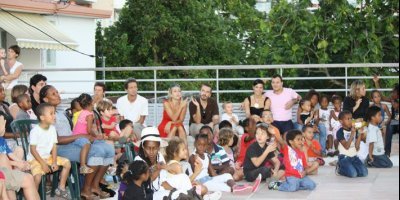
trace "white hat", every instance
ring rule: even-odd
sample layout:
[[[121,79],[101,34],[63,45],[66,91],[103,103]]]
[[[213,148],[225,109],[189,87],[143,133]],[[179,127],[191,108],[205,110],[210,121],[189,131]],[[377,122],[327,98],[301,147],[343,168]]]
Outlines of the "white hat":
[[[161,139],[159,131],[156,127],[147,127],[143,129],[141,135],[141,142],[142,146],[145,141],[151,141],[158,142],[160,143],[160,147],[164,147],[165,146],[165,142]]]

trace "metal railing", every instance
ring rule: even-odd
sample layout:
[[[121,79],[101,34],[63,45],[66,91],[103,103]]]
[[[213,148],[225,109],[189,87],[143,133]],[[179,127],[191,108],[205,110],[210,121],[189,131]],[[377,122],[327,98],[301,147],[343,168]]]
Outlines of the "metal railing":
[[[153,72],[153,78],[140,79],[142,77],[134,77],[139,82],[153,83],[154,86],[152,90],[140,90],[139,93],[144,94],[151,94],[155,100],[152,106],[154,110],[153,116],[150,116],[154,124],[158,123],[161,113],[158,112],[158,102],[156,101],[161,94],[165,94],[169,91],[158,89],[159,83],[172,82],[215,82],[215,87],[213,91],[219,103],[221,94],[229,94],[252,93],[250,84],[248,89],[225,89],[220,87],[222,82],[241,81],[252,81],[258,78],[267,79],[271,77],[246,77],[236,78],[232,77],[224,78],[220,76],[221,71],[228,70],[269,70],[273,69],[278,71],[282,76],[285,70],[290,69],[315,69],[319,68],[334,69],[344,69],[344,74],[340,76],[297,77],[284,77],[284,80],[335,80],[344,80],[344,87],[327,89],[322,87],[314,89],[320,92],[343,92],[347,93],[349,89],[350,80],[363,79],[371,79],[372,74],[355,76],[348,76],[349,69],[356,68],[389,68],[396,69],[391,76],[381,76],[380,79],[389,79],[398,81],[399,77],[398,75],[399,63],[363,63],[359,64],[306,64],[284,65],[241,65],[201,66],[173,66],[151,67],[123,67],[89,68],[59,68],[37,69],[24,69],[22,72],[32,74],[36,73],[51,72],[102,72],[102,78],[97,80],[54,80],[49,78],[48,83],[74,83],[93,84],[96,82],[103,82],[107,83],[112,82],[124,82],[126,79],[117,79],[107,80],[104,75],[108,72],[119,72],[124,71],[139,72]],[[184,71],[203,70],[214,71],[214,77],[210,78],[161,78],[157,76],[157,72],[174,71]],[[120,95],[125,94],[125,91],[108,91],[107,94],[116,95]],[[307,92],[309,88],[294,89],[298,92]],[[198,93],[198,90],[185,90],[184,93]],[[64,91],[65,94],[79,94],[75,91]],[[380,91],[390,91],[392,88],[381,88]],[[90,93],[93,91],[85,91]]]

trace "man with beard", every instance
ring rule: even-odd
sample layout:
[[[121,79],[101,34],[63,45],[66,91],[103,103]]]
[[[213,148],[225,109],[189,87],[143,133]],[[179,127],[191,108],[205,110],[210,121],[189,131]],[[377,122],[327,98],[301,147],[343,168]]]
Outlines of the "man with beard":
[[[215,125],[218,125],[219,119],[219,111],[217,102],[211,98],[212,93],[212,89],[210,85],[206,84],[202,84],[200,92],[200,98],[192,98],[192,99],[189,105],[190,119],[189,123],[190,127],[189,133],[193,136],[199,134],[199,130],[205,125],[207,125],[211,127],[215,127]]]

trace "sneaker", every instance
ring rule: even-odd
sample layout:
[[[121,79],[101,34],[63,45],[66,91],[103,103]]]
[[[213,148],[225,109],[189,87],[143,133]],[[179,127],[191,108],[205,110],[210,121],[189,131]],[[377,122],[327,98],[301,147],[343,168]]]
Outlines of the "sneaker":
[[[273,181],[269,183],[268,188],[270,190],[278,190],[280,185],[283,183],[279,181]]]
[[[59,197],[66,199],[72,199],[72,198],[70,194],[67,190],[63,190],[59,188],[58,188],[55,190],[55,194]]]
[[[253,193],[257,191],[261,183],[262,179],[262,175],[260,173],[257,178],[254,182],[252,190]]]
[[[218,191],[219,192],[215,192],[210,194],[206,194],[203,198],[205,200],[218,200],[222,197],[222,193]]]
[[[334,157],[334,152],[329,152],[328,151],[327,156],[332,157]]]
[[[338,156],[339,155],[339,151],[337,150],[335,151],[334,152],[334,156]]]
[[[241,185],[237,185],[233,186],[232,191],[235,194],[250,194],[252,191],[253,187],[249,185],[245,184]]]

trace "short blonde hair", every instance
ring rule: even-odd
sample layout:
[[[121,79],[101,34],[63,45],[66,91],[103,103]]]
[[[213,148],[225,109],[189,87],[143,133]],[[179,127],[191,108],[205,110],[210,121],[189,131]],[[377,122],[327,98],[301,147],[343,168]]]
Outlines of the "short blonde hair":
[[[97,104],[96,108],[99,113],[106,111],[104,110],[109,110],[113,108],[113,104],[110,102],[106,100],[103,100],[98,103]]]
[[[353,99],[357,99],[358,98],[357,95],[361,87],[365,86],[365,83],[361,80],[356,80],[351,84],[350,91],[350,95]]]
[[[226,109],[225,108],[227,104],[232,104],[232,102],[230,101],[225,101],[222,105],[222,109]]]

